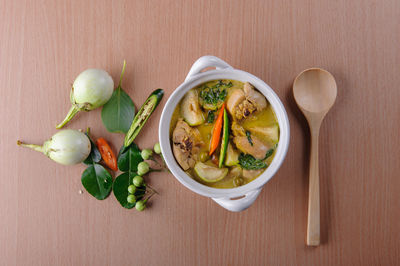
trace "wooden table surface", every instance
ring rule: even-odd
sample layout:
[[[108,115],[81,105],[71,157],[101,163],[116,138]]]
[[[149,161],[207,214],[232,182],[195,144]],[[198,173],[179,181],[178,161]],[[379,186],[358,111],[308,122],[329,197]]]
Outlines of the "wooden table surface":
[[[400,0],[316,1],[307,0],[261,1],[106,1],[0,0],[0,85],[1,91],[0,126],[0,265],[400,265],[400,260],[400,88]],[[83,190],[80,179],[84,166],[62,166],[33,151],[17,147],[16,139],[39,144],[56,132],[55,124],[63,118],[69,106],[70,85],[79,73],[89,67],[105,68],[117,82],[123,59],[128,60],[123,86],[138,107],[155,87],[165,88],[165,98],[136,141],[142,148],[151,147],[157,140],[159,118],[166,99],[182,81],[195,60],[205,54],[218,56],[237,68],[250,72],[267,82],[281,98],[287,110],[291,126],[291,142],[286,160],[277,174],[265,187],[253,206],[241,213],[230,213],[209,199],[189,191],[170,174],[153,174],[147,179],[161,193],[152,202],[151,207],[142,213],[122,208],[112,195],[104,201],[98,201]],[[305,247],[309,145],[309,135],[306,122],[293,100],[291,87],[294,78],[301,70],[314,66],[325,68],[336,77],[338,88],[338,99],[321,127],[320,158],[322,245],[316,248]],[[107,132],[101,122],[99,109],[88,113],[79,114],[67,127],[77,129],[90,126],[95,137],[103,136],[118,148],[124,136]]]

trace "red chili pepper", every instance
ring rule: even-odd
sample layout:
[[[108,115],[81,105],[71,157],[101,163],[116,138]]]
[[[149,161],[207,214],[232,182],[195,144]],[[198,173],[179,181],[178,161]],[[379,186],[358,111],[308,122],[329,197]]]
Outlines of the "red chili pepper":
[[[105,163],[109,168],[115,171],[119,170],[118,169],[117,164],[117,160],[111,148],[107,142],[104,138],[99,138],[98,140],[97,138],[96,144]]]

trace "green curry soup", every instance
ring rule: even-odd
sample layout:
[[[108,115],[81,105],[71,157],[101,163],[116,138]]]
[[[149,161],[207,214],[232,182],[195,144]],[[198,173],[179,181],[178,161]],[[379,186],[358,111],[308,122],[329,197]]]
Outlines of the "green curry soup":
[[[263,95],[249,83],[245,83],[234,80],[214,80],[200,85],[187,92],[174,111],[171,121],[170,130],[171,144],[176,161],[187,174],[197,181],[210,187],[219,188],[233,188],[249,183],[265,171],[275,156],[275,152],[279,139],[279,126],[274,112],[271,106]]]

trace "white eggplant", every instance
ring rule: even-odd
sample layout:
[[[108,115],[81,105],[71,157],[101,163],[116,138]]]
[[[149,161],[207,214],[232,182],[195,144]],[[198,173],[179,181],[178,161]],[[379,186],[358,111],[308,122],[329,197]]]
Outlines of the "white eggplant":
[[[20,141],[16,141],[18,145],[30,148],[43,153],[48,157],[58,163],[65,165],[70,165],[77,164],[82,162],[89,156],[91,149],[91,144],[89,138],[83,133],[77,130],[65,129],[67,130],[62,130],[53,135],[50,139],[44,142],[42,146],[33,144],[26,144]]]
[[[61,128],[71,120],[78,112],[83,110],[88,111],[92,110],[104,105],[111,97],[113,92],[114,87],[114,83],[110,75],[105,71],[101,69],[88,69],[79,74],[75,80],[71,89],[70,98],[72,105],[66,117],[56,128]]]

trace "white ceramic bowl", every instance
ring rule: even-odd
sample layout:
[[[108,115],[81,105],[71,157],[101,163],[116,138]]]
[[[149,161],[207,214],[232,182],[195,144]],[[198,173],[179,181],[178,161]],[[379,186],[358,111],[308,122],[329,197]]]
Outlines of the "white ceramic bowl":
[[[231,211],[241,211],[249,207],[255,200],[261,191],[263,186],[270,180],[280,167],[286,155],[289,146],[290,130],[287,114],[281,101],[272,89],[264,82],[250,73],[235,69],[222,60],[214,56],[203,56],[196,61],[191,68],[185,80],[173,93],[169,98],[163,109],[159,126],[159,139],[162,152],[167,165],[174,176],[185,186],[194,192],[204,196],[212,198],[216,202],[223,207]],[[277,150],[274,158],[269,166],[258,178],[247,184],[236,188],[228,189],[219,189],[206,186],[194,180],[183,171],[176,161],[173,154],[170,139],[169,131],[171,118],[175,108],[186,92],[200,84],[210,80],[227,79],[238,80],[244,82],[249,82],[263,94],[272,106],[276,114],[280,129],[280,136]],[[200,72],[204,69],[210,67],[216,67],[216,70],[209,70],[205,72]]]

